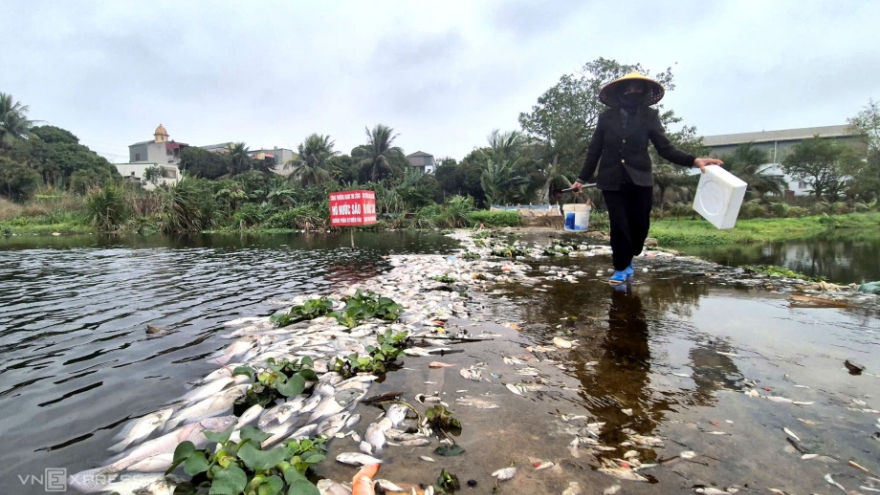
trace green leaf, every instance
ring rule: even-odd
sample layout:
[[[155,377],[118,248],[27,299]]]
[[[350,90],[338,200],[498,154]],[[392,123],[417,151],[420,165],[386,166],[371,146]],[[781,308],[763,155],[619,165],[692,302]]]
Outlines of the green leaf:
[[[288,491],[288,495],[320,495],[320,492],[316,486],[306,479],[304,478],[293,483],[290,483],[290,487]]]
[[[247,484],[247,476],[245,472],[235,464],[231,464],[227,468],[218,470],[214,475],[209,493],[209,495],[238,495],[243,491]]]
[[[301,394],[305,388],[305,380],[301,375],[297,374],[290,377],[285,383],[276,384],[276,390],[286,397],[292,397]]]
[[[307,480],[303,474],[298,471],[295,467],[291,466],[283,474],[285,482],[289,485],[293,485],[297,482],[303,480]]]
[[[257,428],[252,426],[245,426],[241,429],[241,433],[240,435],[242,440],[248,439],[252,440],[255,444],[261,444],[265,440],[271,437],[272,435],[264,432]]]
[[[312,358],[308,356],[306,356],[302,358],[301,362],[302,366],[306,366],[313,367],[314,363]]]
[[[166,472],[167,474],[173,471],[179,464],[183,462],[195,451],[195,447],[193,443],[189,441],[185,441],[177,445],[175,449],[173,456],[173,460],[172,464]]]
[[[247,467],[255,471],[262,471],[276,466],[284,460],[285,450],[281,447],[277,447],[268,451],[264,451],[260,450],[249,442],[244,444],[240,447],[237,455],[244,463]]]
[[[438,447],[434,450],[434,453],[443,456],[458,456],[466,452],[465,450],[458,445],[455,444],[451,445],[442,445]]]
[[[235,427],[234,426],[223,432],[218,432],[204,431],[203,433],[210,442],[214,442],[222,444],[226,443],[229,439]]]
[[[307,453],[303,455],[303,462],[307,464],[316,464],[326,459],[325,455],[314,452],[310,455]]]
[[[257,491],[257,495],[275,495],[280,494],[282,490],[284,485],[283,481],[278,475],[274,475],[269,477],[258,487]]]
[[[298,374],[303,377],[304,380],[309,381],[314,381],[318,380],[318,378],[316,374],[313,370],[309,369],[302,369]]]
[[[184,464],[184,470],[188,476],[194,476],[200,473],[207,471],[210,465],[205,456],[204,452],[200,451],[195,451],[186,460]]]
[[[255,374],[255,370],[248,366],[239,366],[234,369],[232,373],[233,377],[240,375],[248,375],[253,381]]]

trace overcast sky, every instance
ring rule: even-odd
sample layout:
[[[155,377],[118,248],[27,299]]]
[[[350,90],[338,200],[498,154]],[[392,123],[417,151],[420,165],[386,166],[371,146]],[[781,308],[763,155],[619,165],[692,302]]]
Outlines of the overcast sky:
[[[160,122],[175,141],[198,145],[244,140],[251,149],[276,146],[294,149],[311,132],[330,134],[344,154],[365,141],[364,128],[383,122],[399,133],[396,143],[408,153],[420,150],[458,159],[485,142],[492,129],[518,129],[517,117],[565,73],[577,73],[586,62],[602,57],[639,64],[655,72],[672,67],[677,87],[663,102],[703,135],[843,124],[872,98],[880,100],[880,1],[545,1],[291,1],[263,2],[3,0],[1,9],[4,36],[0,37],[0,89],[30,107],[29,117],[73,131],[84,143],[114,161],[128,161],[128,144],[149,139]]]

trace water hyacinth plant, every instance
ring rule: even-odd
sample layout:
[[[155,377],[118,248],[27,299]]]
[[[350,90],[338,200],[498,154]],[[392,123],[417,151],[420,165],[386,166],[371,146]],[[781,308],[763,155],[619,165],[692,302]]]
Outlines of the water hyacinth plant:
[[[288,494],[305,495],[318,495],[320,490],[305,477],[307,470],[313,465],[324,460],[326,451],[323,439],[288,440],[283,445],[267,450],[262,450],[261,443],[271,436],[255,427],[246,426],[241,429],[240,442],[230,440],[234,428],[219,433],[204,432],[212,445],[216,445],[216,451],[210,446],[202,450],[197,450],[192,442],[183,442],[174,450],[173,463],[166,473],[170,473],[182,464],[184,471],[192,479],[177,486],[174,493],[180,495],[237,495],[241,494],[268,495]]]

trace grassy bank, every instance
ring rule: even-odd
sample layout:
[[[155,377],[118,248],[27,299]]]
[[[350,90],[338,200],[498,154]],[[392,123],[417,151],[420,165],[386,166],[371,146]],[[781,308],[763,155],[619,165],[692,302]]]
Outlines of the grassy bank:
[[[826,215],[794,218],[751,219],[738,221],[734,229],[726,230],[719,230],[703,219],[685,219],[681,218],[657,220],[652,222],[650,236],[657,238],[660,245],[695,244],[714,245],[807,239],[826,236],[836,238],[855,239],[880,236],[880,213],[872,212],[830,216]]]

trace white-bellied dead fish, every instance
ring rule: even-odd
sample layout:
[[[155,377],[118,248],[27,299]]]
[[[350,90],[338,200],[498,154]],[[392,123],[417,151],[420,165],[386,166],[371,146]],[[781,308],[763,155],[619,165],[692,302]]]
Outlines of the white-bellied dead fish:
[[[322,479],[317,482],[317,487],[321,495],[351,495],[352,492],[350,488],[332,480],[326,479]]]
[[[353,404],[357,402],[366,394],[367,390],[359,388],[347,388],[338,391],[333,395],[325,398],[320,402],[309,417],[308,422],[311,423],[338,413]]]
[[[323,434],[329,437],[333,437],[344,427],[346,422],[350,418],[350,413],[342,412],[323,420],[319,423],[316,430],[319,435]]]
[[[560,337],[555,337],[551,340],[555,346],[561,349],[572,349],[576,344],[572,341],[567,340]]]
[[[148,473],[164,472],[170,467],[173,461],[173,453],[163,453],[139,461],[126,468],[126,471]]]
[[[166,422],[165,427],[166,431],[172,429],[181,423],[198,421],[207,417],[219,415],[232,409],[234,403],[238,398],[246,393],[249,385],[239,385],[223,391],[219,394],[205,399],[193,405],[178,411]]]
[[[337,455],[336,460],[341,463],[345,464],[358,466],[374,464],[382,464],[381,460],[365,454],[357,452],[348,452]]]
[[[481,398],[475,397],[466,396],[464,397],[460,397],[456,399],[456,403],[463,405],[477,408],[482,409],[489,409],[498,408],[498,405],[490,401]]]
[[[391,422],[392,427],[396,427],[402,423],[406,418],[409,409],[405,406],[401,404],[394,403],[389,405],[386,411],[386,416]]]
[[[481,381],[481,370],[475,369],[471,369],[468,368],[460,370],[460,374],[463,378],[474,381]]]
[[[500,481],[504,481],[512,479],[516,474],[517,468],[513,466],[508,467],[497,470],[490,475],[497,478]]]
[[[371,445],[373,454],[380,455],[386,443],[385,431],[389,428],[383,428],[384,425],[380,425],[379,423],[373,423],[368,426],[364,435],[364,441]]]
[[[786,427],[783,427],[783,431],[788,435],[795,440],[799,442],[801,440],[800,439],[796,434]]]
[[[121,441],[108,449],[115,452],[121,452],[129,445],[133,443],[144,439],[148,437],[155,431],[162,429],[165,424],[172,414],[174,410],[173,408],[167,408],[130,421],[114,438]]]
[[[239,340],[229,345],[223,352],[209,359],[209,362],[216,363],[224,365],[233,359],[232,358],[238,355],[244,354],[253,348],[256,343],[251,340]],[[245,358],[244,361],[248,361]]]

